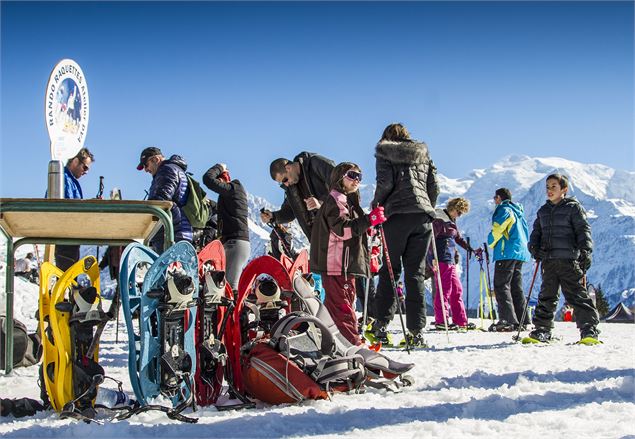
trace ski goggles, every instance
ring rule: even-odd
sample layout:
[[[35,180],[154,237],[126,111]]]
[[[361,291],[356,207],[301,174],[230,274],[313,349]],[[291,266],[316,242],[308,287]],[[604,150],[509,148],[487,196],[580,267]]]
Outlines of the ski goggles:
[[[362,173],[356,171],[350,170],[346,172],[344,176],[347,178],[351,180],[355,180],[359,182],[363,181],[362,180]]]

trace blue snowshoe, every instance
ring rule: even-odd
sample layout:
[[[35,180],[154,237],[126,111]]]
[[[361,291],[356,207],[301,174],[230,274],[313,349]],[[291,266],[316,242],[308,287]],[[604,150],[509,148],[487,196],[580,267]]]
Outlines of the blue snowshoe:
[[[134,414],[155,409],[164,411],[171,418],[187,422],[197,422],[192,418],[188,418],[180,414],[188,406],[195,408],[193,385],[194,373],[196,369],[195,328],[198,293],[198,259],[194,248],[189,242],[178,242],[153,261],[145,276],[141,287],[138,345],[137,338],[132,329],[132,319],[126,315],[131,347],[134,341],[134,360],[131,352],[130,378],[141,407],[120,417],[124,419]],[[129,286],[130,278],[140,266],[139,262],[153,257],[152,253],[131,249],[125,267],[122,260],[122,276],[125,268]],[[149,404],[149,399],[161,395],[172,401],[172,408]],[[136,268],[128,270],[131,265]],[[138,256],[137,263],[133,263]]]

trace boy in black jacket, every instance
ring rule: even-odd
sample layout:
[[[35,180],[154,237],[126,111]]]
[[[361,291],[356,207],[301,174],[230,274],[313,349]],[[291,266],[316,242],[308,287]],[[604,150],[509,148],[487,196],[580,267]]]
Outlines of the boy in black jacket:
[[[547,202],[539,209],[528,244],[530,252],[536,261],[542,261],[542,284],[533,322],[535,328],[528,337],[539,342],[548,342],[551,338],[554,315],[558,301],[558,290],[560,286],[566,300],[574,309],[576,316],[576,323],[581,335],[581,339],[587,342],[597,341],[599,332],[597,328],[599,321],[598,311],[587,293],[585,275],[591,265],[592,240],[590,226],[587,221],[585,211],[576,199],[566,197],[568,186],[568,178],[559,174],[550,174],[546,181]]]

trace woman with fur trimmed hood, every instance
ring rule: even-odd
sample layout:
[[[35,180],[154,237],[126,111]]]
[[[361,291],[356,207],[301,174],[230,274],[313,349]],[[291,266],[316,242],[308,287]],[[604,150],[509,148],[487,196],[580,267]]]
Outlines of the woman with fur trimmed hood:
[[[320,274],[326,294],[324,303],[341,334],[353,345],[360,345],[361,341],[357,328],[357,319],[354,309],[356,294],[355,277],[369,277],[369,257],[367,247],[367,230],[372,226],[378,225],[385,221],[382,207],[375,208],[370,214],[365,214],[360,205],[359,187],[362,177],[361,169],[355,163],[345,162],[334,167],[330,179],[330,191],[319,210],[312,229],[311,242],[311,270]]]
[[[412,139],[407,129],[400,123],[388,125],[376,147],[376,189],[372,206],[384,206],[388,220],[383,227],[395,278],[399,278],[403,264],[405,288],[408,293],[406,300],[406,320],[409,334],[405,335],[414,346],[424,344],[421,332],[425,326],[424,276],[426,254],[432,235],[432,221],[435,215],[435,206],[439,192],[436,171],[426,144]],[[377,319],[373,326],[372,335],[383,343],[391,343],[385,328],[395,315],[396,304],[386,263],[380,268],[376,302]]]

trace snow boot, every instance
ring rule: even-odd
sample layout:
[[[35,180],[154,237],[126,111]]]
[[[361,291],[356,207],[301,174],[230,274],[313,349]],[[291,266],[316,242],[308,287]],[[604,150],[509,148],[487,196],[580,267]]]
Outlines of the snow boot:
[[[408,331],[404,339],[400,343],[400,347],[406,347],[406,340],[408,341],[408,345],[413,348],[429,348],[429,346],[425,340],[421,331]]]
[[[514,326],[506,321],[507,320],[502,320],[500,321],[492,324],[488,329],[489,332],[511,332],[514,330]]]
[[[371,326],[371,328],[364,333],[365,337],[371,345],[375,345],[380,344],[384,346],[391,347],[393,346],[393,341],[392,334],[387,331],[387,325],[382,323],[376,320]]]
[[[577,344],[594,345],[602,343],[598,338],[600,332],[594,325],[588,325],[580,329],[580,335],[581,339]]]
[[[470,330],[474,330],[476,329],[476,325],[473,323],[468,323],[464,326],[457,326],[458,332],[466,332]]]
[[[433,323],[433,328],[434,330],[443,331],[445,330],[445,325],[443,322],[439,323],[435,323],[437,322]],[[456,324],[452,323],[448,323],[448,330],[457,330],[458,328],[458,326]]]
[[[528,337],[523,338],[521,343],[535,343],[533,344],[540,343],[549,343],[552,339],[552,335],[550,329],[541,327],[537,327],[529,333]]]

